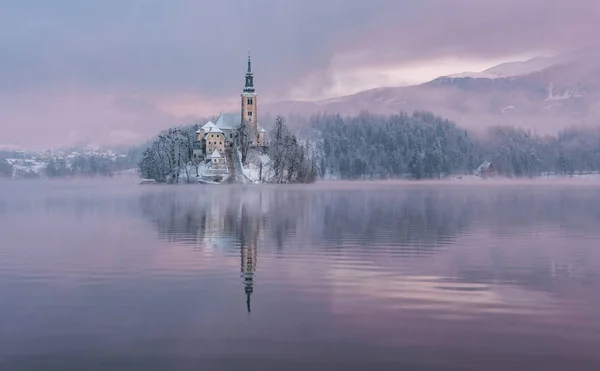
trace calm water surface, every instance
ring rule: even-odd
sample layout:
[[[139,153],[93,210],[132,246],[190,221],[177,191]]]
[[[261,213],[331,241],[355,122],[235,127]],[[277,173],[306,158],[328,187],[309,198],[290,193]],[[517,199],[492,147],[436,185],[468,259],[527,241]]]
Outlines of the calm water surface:
[[[0,370],[412,370],[600,370],[600,183],[560,183],[338,183],[283,187],[142,186],[123,181],[80,181],[72,182],[0,182]]]

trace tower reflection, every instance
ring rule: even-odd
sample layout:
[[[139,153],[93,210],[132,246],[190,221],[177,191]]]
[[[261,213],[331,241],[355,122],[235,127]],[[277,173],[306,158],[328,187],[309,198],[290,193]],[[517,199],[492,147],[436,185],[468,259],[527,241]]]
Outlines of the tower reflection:
[[[241,277],[243,281],[246,298],[246,307],[249,314],[251,311],[251,296],[254,290],[254,284],[257,262],[257,255],[259,234],[261,229],[259,224],[260,218],[253,214],[248,205],[243,204],[241,209],[240,232],[240,244],[241,266]]]

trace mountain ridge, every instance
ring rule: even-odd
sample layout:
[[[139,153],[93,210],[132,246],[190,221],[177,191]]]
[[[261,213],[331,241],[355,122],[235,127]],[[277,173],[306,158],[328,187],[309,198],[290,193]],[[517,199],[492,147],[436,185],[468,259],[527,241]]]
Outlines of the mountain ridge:
[[[581,124],[596,124],[600,122],[600,48],[596,47],[547,57],[539,57],[521,62],[510,62],[498,65],[471,76],[465,73],[439,77],[421,84],[401,87],[380,87],[345,96],[315,101],[289,101],[272,103],[262,108],[268,113],[312,113],[321,112],[354,115],[364,111],[382,114],[396,113],[402,111],[426,110],[453,120],[461,125],[476,129],[484,129],[491,126],[500,125],[520,126],[542,133],[553,133],[565,127]]]

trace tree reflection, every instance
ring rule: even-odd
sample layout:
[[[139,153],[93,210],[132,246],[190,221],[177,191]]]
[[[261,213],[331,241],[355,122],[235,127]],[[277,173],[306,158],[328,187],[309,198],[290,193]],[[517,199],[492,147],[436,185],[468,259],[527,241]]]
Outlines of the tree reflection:
[[[595,190],[575,192],[556,188],[541,189],[534,187],[420,187],[370,189],[367,185],[364,189],[338,190],[284,187],[280,188],[250,187],[188,187],[166,192],[151,192],[139,197],[139,209],[145,219],[151,221],[160,238],[192,246],[199,251],[207,249],[225,254],[239,254],[241,274],[248,312],[250,312],[259,252],[268,254],[307,253],[307,249],[342,251],[348,249],[360,250],[365,259],[375,259],[374,251],[392,257],[422,257],[433,256],[460,237],[479,227],[497,237],[512,236],[520,230],[526,231],[543,224],[562,229],[565,234],[595,231],[600,220],[600,201]],[[468,266],[468,254],[455,269],[457,279],[472,282],[485,282],[496,279],[530,282],[550,282],[537,276],[563,275],[570,270],[557,263],[527,271],[528,276],[522,276],[523,272],[508,269],[509,264],[498,264],[497,268],[480,271]],[[495,254],[495,260],[506,252],[502,250]]]

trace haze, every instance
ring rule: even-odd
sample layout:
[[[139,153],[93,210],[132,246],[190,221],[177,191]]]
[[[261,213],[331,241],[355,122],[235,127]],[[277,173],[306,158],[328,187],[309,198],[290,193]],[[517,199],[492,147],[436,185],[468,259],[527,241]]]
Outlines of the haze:
[[[140,0],[110,0],[91,2],[71,0],[40,1],[26,0],[3,0],[0,9],[0,145],[36,146],[61,145],[81,142],[112,145],[137,143],[153,135],[160,129],[224,110],[236,110],[248,50],[252,52],[257,86],[264,102],[286,99],[312,100],[347,94],[379,86],[412,84],[426,81],[447,73],[484,69],[500,62],[565,51],[594,44],[600,12],[600,3],[592,0],[488,0],[406,0],[307,0],[299,2],[272,0],[238,1]]]

